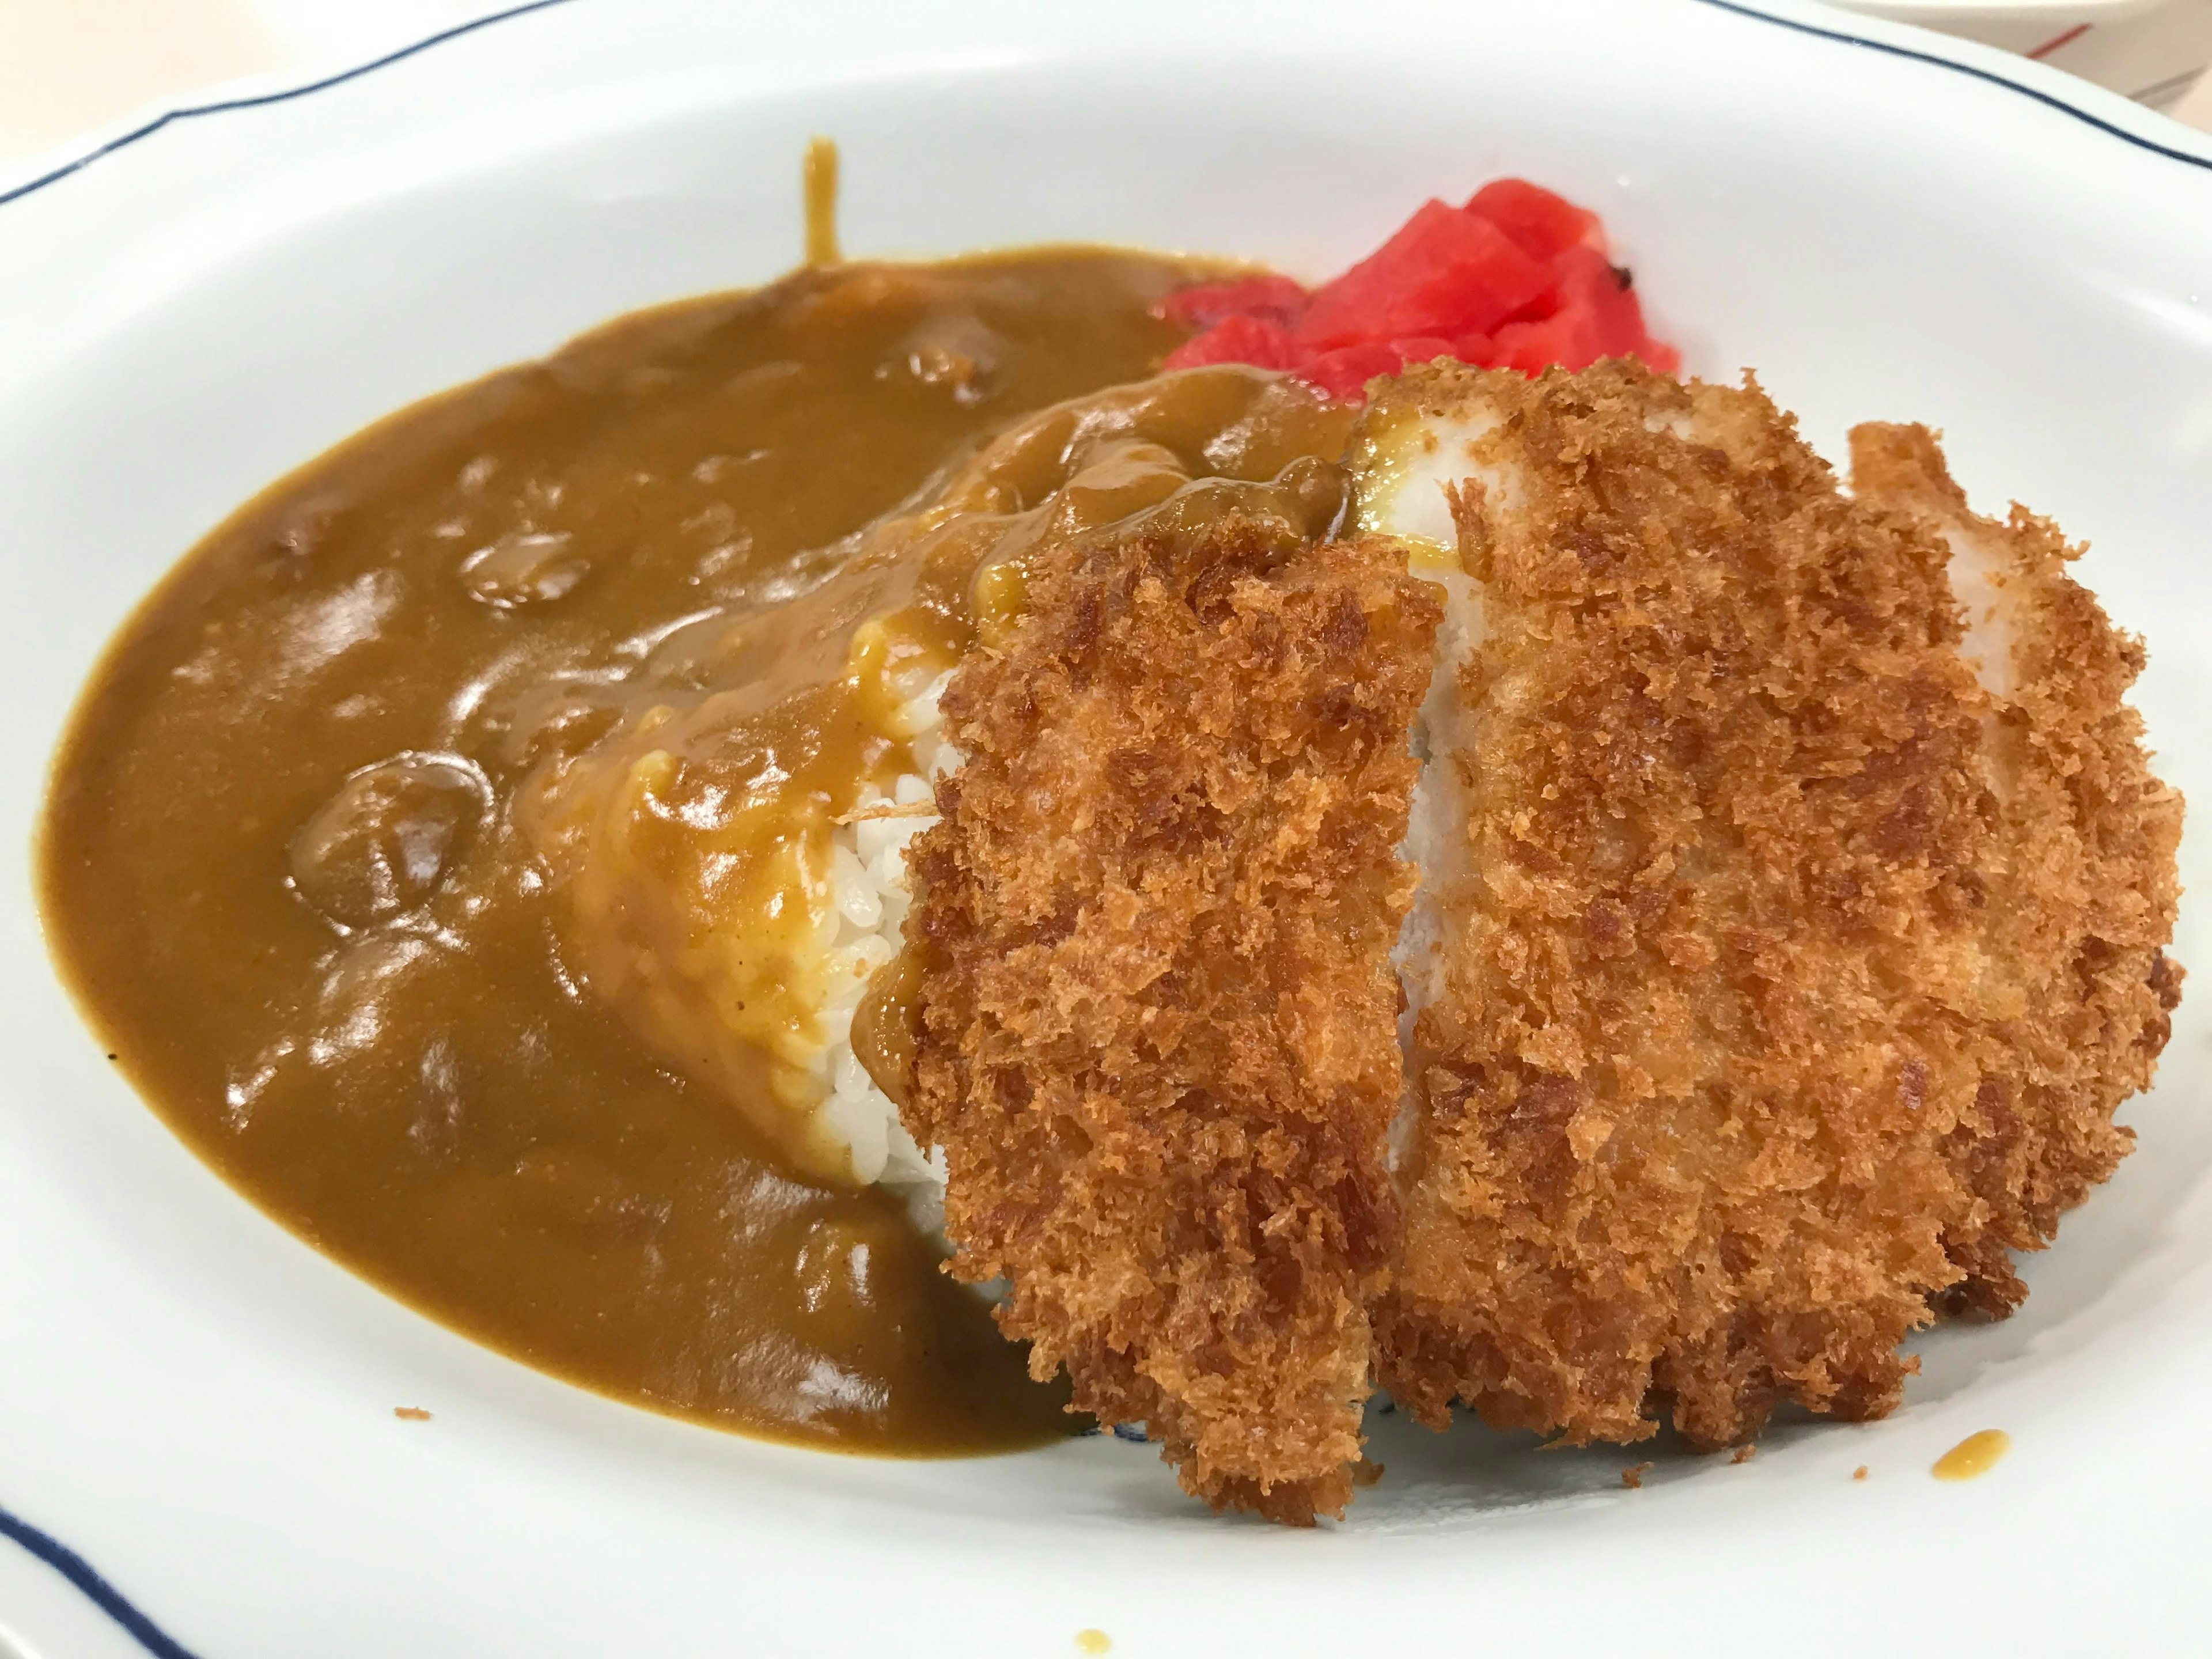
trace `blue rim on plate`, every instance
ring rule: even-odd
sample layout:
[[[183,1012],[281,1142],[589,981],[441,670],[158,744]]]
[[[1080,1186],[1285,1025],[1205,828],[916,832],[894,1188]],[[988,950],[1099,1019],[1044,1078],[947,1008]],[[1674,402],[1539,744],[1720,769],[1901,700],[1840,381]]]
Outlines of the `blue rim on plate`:
[[[526,0],[521,3],[453,27],[369,61],[301,86],[169,110],[18,185],[0,191],[0,207],[28,196],[179,121],[290,101],[355,80],[448,41],[511,19],[567,3],[570,0]],[[2025,85],[1997,72],[1933,52],[1770,13],[1737,0],[1694,0],[1696,3],[1808,35],[1903,59],[1934,65],[2014,91],[2138,149],[2204,170],[2212,171],[2212,157],[2160,143],[2093,113],[2051,92]]]
[[[0,191],[0,207],[46,189],[175,123],[291,101],[365,76],[456,39],[515,18],[569,3],[571,0],[528,0],[453,27],[364,63],[300,86],[171,109],[18,185]],[[1935,52],[1774,14],[1737,0],[1695,0],[1695,3],[1808,36],[1941,68],[2013,91],[2143,151],[2212,173],[2212,157],[2164,144],[2094,114],[2049,91],[2023,84],[2004,75]],[[59,1540],[0,1507],[0,1534],[55,1570],[156,1659],[195,1659],[194,1654],[167,1635],[83,1558]]]
[[[57,1571],[156,1659],[197,1659],[193,1654],[165,1633],[83,1558],[56,1539],[0,1507],[0,1533]]]
[[[416,55],[439,45],[516,17],[567,3],[568,0],[527,0],[523,3],[464,22],[366,62],[300,86],[169,110],[18,185],[0,191],[0,207],[28,196],[90,166],[93,162],[130,146],[177,122],[287,102],[353,81]]]

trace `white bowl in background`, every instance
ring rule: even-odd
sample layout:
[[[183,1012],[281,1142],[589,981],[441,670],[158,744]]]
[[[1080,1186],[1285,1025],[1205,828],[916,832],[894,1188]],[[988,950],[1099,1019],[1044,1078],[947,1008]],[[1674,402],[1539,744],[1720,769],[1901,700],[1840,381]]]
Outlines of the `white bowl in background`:
[[[1708,375],[1752,366],[1828,453],[1860,418],[1923,419],[1947,428],[1957,472],[1984,505],[2024,498],[2094,544],[2080,571],[2152,650],[2138,696],[2168,777],[2211,801],[2212,142],[2033,64],[1786,0],[1555,0],[1040,8],[994,0],[943,10],[865,0],[741,9],[711,0],[552,0],[316,91],[191,114],[0,203],[0,805],[20,859],[0,902],[0,1508],[76,1553],[186,1650],[217,1656],[781,1653],[1062,1654],[1095,1627],[1122,1654],[1671,1650],[2157,1651],[2199,1645],[2212,1607],[2200,1559],[2212,1517],[2212,1425],[2196,1407],[2212,1347],[2212,996],[2185,1001],[2158,1091],[2127,1108],[2142,1148],[2027,1269],[2034,1295],[2008,1324],[1936,1333],[1903,1410],[1881,1425],[1787,1428],[1750,1464],[1663,1457],[1641,1492],[1622,1490],[1620,1452],[1539,1455],[1469,1428],[1439,1441],[1383,1425],[1389,1475],[1342,1527],[1297,1534],[1194,1512],[1149,1452],[1102,1440],[965,1464],[848,1460],[721,1436],[584,1394],[467,1342],[354,1279],[227,1189],[110,1073],[47,966],[22,859],[60,722],[102,644],[164,568],[237,503],[374,417],[642,304],[772,277],[798,254],[797,155],[817,132],[844,145],[846,246],[867,255],[1080,239],[1243,253],[1315,275],[1369,247],[1422,198],[1518,171],[1597,207],[1635,266],[1656,324]],[[95,1650],[65,1581],[0,1540],[0,1620],[46,1659]],[[2016,1445],[1993,1475],[1963,1487],[1929,1481],[1928,1462],[1969,1431],[2000,1425]],[[2177,954],[2212,962],[2204,905],[2190,902]],[[2192,824],[2183,877],[2204,891],[2211,842]],[[434,1407],[431,1425],[396,1424],[395,1403]]]
[[[2100,24],[2135,17],[2171,3],[2172,0],[1838,0],[1844,9],[1936,29],[1967,28],[1996,24],[2036,24],[2057,32],[2077,23]]]
[[[1954,34],[2038,58],[2169,112],[2205,64],[2207,39],[2212,37],[2212,15],[2200,0],[1836,0],[1848,9]]]

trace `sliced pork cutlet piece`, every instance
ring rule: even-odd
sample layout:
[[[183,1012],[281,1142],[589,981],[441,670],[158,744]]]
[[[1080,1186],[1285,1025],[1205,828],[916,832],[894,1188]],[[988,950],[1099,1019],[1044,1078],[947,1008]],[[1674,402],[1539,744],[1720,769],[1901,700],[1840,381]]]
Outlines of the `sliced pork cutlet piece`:
[[[2066,567],[2078,555],[2054,526],[2015,506],[2003,522],[1975,515],[1948,473],[1933,434],[1918,426],[1864,425],[1851,433],[1852,488],[1860,499],[1905,516],[1940,537],[1966,628],[1961,648],[1989,700],[1983,727],[1984,812],[1992,825],[1985,856],[1983,963],[1977,1011],[1995,1038],[1995,1054],[1969,1110],[1944,1147],[1976,1204],[1947,1229],[1946,1247],[1966,1276],[1949,1297],[1955,1308],[1996,1314],[2008,1311],[2026,1295],[2009,1255],[2051,1243],[2062,1214],[2111,1174],[2134,1138],[2112,1121],[2119,1103],[2148,1085],[2179,997],[2181,969],[2164,954],[2175,921],[2182,799],[2150,773],[2141,717],[2121,699],[2144,665],[2141,641],[2118,632]]]
[[[1411,836],[1425,882],[1401,951],[1412,1018],[1409,1113],[1398,1170],[1407,1219],[1395,1284],[1376,1307],[1381,1381],[1422,1421],[1441,1428],[1455,1397],[1495,1424],[1579,1442],[1638,1440],[1667,1418],[1702,1446],[1744,1440],[1779,1401],[1860,1419],[1892,1409],[1911,1366],[1897,1345],[1961,1275],[1944,1242],[1977,1206],[1950,1149],[1995,1059],[1991,1037],[1959,1013],[1978,981],[1988,845],[1978,758],[1984,698],[1962,660],[1941,543],[1913,524],[1855,505],[1757,386],[1684,386],[1619,362],[1536,380],[1460,368],[1418,370],[1378,394],[1353,442],[1358,526],[1413,540],[1450,595],[1438,674],[1420,722],[1426,765]]]
[[[1026,572],[1030,611],[1002,651],[973,654],[947,686],[942,707],[965,766],[938,787],[941,818],[911,849],[916,898],[906,935],[921,968],[917,1054],[905,1121],[921,1144],[945,1149],[952,1270],[969,1281],[1008,1280],[998,1318],[1042,1377],[1065,1366],[1078,1407],[1109,1424],[1145,1424],[1191,1493],[1295,1524],[1345,1508],[1370,1382],[1369,1306],[1395,1244],[1398,1217],[1386,1168],[1385,1133],[1403,1089],[1390,952],[1415,883],[1398,855],[1414,772],[1406,734],[1430,676],[1438,599],[1387,542],[1314,544],[1269,521],[1233,518],[1194,532],[1162,528],[1046,549]]]

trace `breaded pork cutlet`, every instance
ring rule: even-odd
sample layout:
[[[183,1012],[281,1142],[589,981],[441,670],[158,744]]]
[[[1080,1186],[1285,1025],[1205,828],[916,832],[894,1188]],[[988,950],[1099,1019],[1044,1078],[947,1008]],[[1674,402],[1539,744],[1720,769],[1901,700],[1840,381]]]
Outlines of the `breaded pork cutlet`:
[[[1109,1423],[1144,1423],[1194,1495],[1295,1523],[1344,1509],[1371,1372],[1369,1314],[1398,1234],[1384,1139],[1402,1087],[1391,952],[1415,879],[1397,855],[1414,776],[1406,732],[1430,678],[1438,599],[1388,542],[1313,545],[1235,518],[1200,532],[1144,531],[1050,549],[1027,574],[1030,612],[1002,652],[973,655],[944,693],[948,731],[969,758],[938,790],[942,818],[912,848],[916,899],[906,936],[921,970],[919,1044],[906,1124],[920,1143],[943,1146],[949,1171],[945,1224],[961,1278],[1010,1283],[999,1317],[1043,1377],[1066,1366],[1078,1407]]]
[[[2087,602],[2050,590],[2069,638],[2100,652],[2085,678],[2029,675],[2052,708],[1994,702],[1964,656],[1948,545],[1925,519],[1852,501],[1758,389],[1680,386],[1619,362],[1534,381],[1468,369],[1418,370],[1380,392],[1358,439],[1361,525],[1438,550],[1451,602],[1443,662],[1423,717],[1426,772],[1411,835],[1425,885],[1403,953],[1412,1020],[1404,1248],[1376,1316],[1381,1379],[1422,1420],[1440,1427],[1455,1397],[1493,1422],[1576,1441],[1639,1439],[1667,1415],[1697,1444],[1751,1436],[1778,1400],[1852,1418],[1892,1409],[1911,1365],[1897,1345],[1954,1286],[2002,1306],[2008,1246],[2031,1245],[2118,1154],[2109,1114],[2148,1074],[2172,976],[2154,954],[2172,919],[2173,806],[2149,781],[2120,694],[2134,659]],[[2100,875],[2078,853],[2041,868],[2002,802],[2004,776],[2057,778],[2076,759],[2096,775],[2072,787],[2066,822],[2111,860]],[[2025,762],[2045,732],[2071,748]]]
[[[2026,1295],[2009,1255],[2050,1243],[2061,1215],[2109,1176],[2133,1143],[2132,1132],[2111,1121],[2117,1104],[2148,1085],[2180,994],[2181,969],[2163,955],[2175,918],[2182,800],[2148,771],[2141,717],[2121,700],[2144,663],[2140,642],[2113,629],[2093,596],[2065,573],[2075,555],[2054,526],[2015,507],[2003,523],[1975,515],[1948,472],[1933,434],[1919,426],[1863,425],[1851,433],[1852,489],[1859,499],[1908,517],[1940,537],[1966,627],[1961,649],[1989,701],[1983,726],[1984,813],[1988,822],[1978,1014],[1999,1050],[1946,1152],[1976,1203],[1947,1228],[1946,1248],[1966,1277],[1947,1298],[1954,1307],[2002,1315]]]

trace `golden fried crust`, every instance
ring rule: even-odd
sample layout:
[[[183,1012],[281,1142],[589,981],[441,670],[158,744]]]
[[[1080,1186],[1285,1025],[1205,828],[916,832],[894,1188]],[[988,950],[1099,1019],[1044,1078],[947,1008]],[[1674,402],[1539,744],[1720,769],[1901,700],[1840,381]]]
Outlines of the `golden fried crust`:
[[[1405,735],[1429,677],[1438,604],[1388,543],[1304,547],[1235,520],[1200,535],[1143,534],[1049,550],[1029,576],[1031,611],[1004,653],[972,656],[944,694],[950,734],[970,758],[938,792],[942,820],[913,847],[916,899],[906,936],[923,963],[919,1044],[908,1128],[948,1156],[947,1228],[961,1278],[1012,1281],[999,1317],[1042,1376],[1065,1365],[1079,1407],[1109,1423],[1144,1421],[1194,1494],[1296,1523],[1343,1510],[1370,1370],[1367,1303],[1379,1288],[1398,1226],[1382,1144],[1402,1084],[1389,952],[1414,883],[1396,854],[1414,772]]]
[[[1453,759],[1466,801],[1465,871],[1446,882],[1443,988],[1415,1026],[1420,1131],[1407,1171],[1407,1237],[1395,1285],[1376,1309],[1382,1381],[1420,1419],[1439,1426],[1455,1395],[1494,1422],[1579,1441],[1639,1439],[1667,1413],[1694,1443],[1724,1444],[1754,1433],[1777,1400],[1855,1418],[1890,1410],[1912,1364],[1897,1346],[1960,1274],[1944,1241],[1977,1203],[1950,1149],[1967,1126],[1997,1041],[1958,1012],[1978,983],[1989,842],[1978,752],[1984,697],[1960,657],[1942,544],[1917,524],[1856,506],[1757,388],[1680,387],[1623,363],[1531,382],[1471,371],[1418,372],[1376,399],[1372,420],[1489,405],[1504,422],[1478,445],[1482,462],[1517,480],[1514,500],[1459,501],[1462,559],[1480,586],[1484,634],[1457,686],[1466,719]]]
[[[2132,1133],[2111,1122],[2117,1105],[2148,1084],[2179,996],[2181,969],[2163,955],[2175,921],[2181,798],[2149,773],[2140,717],[2120,700],[2143,665],[2141,641],[2118,632],[2064,566],[2078,555],[2053,526],[2015,506],[2005,523],[1976,517],[1948,473],[1933,434],[1919,426],[1867,425],[1851,433],[1852,485],[1858,496],[1932,530],[1994,573],[1999,628],[2010,644],[2008,669],[1984,726],[1987,902],[1983,919],[1986,972],[1977,1010],[1996,1049],[1976,1097],[1944,1149],[1974,1203],[1947,1225],[1946,1248],[1966,1276],[1950,1299],[1955,1308],[2001,1315],[2026,1295],[2008,1253],[2048,1244],[2063,1212],[2108,1176],[2131,1145]]]

